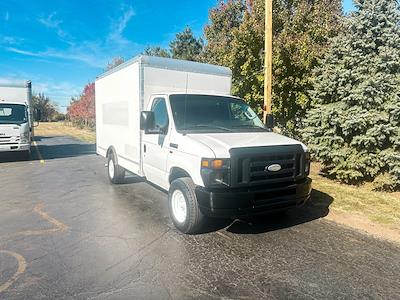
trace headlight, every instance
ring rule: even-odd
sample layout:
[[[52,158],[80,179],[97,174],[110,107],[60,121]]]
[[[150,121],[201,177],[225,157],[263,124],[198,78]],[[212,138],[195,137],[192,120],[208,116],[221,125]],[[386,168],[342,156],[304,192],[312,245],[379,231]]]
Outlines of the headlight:
[[[206,187],[214,187],[229,186],[230,182],[230,159],[213,159],[203,158],[201,162],[201,173],[204,183]]]
[[[311,158],[310,152],[306,152],[305,155],[305,174],[308,176],[310,174],[310,170]]]
[[[20,138],[20,143],[23,144],[29,143],[30,136],[29,132],[23,132],[25,133],[21,133]]]

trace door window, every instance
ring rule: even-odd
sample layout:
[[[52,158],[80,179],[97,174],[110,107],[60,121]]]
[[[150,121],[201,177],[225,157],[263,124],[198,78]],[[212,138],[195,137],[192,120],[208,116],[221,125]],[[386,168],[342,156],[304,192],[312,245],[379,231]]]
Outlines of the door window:
[[[169,121],[167,109],[166,102],[164,98],[158,98],[154,100],[153,105],[152,111],[154,112],[156,128],[159,129],[164,130],[162,131],[166,134],[168,130]]]

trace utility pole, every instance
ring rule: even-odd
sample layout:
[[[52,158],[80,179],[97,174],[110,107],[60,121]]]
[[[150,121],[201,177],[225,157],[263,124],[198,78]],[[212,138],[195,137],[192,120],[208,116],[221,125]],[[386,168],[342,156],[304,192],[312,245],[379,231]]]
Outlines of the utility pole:
[[[265,68],[264,72],[265,76],[264,83],[264,123],[267,123],[268,116],[272,116],[272,37],[273,33],[272,28],[272,0],[265,0],[265,57],[264,68]]]

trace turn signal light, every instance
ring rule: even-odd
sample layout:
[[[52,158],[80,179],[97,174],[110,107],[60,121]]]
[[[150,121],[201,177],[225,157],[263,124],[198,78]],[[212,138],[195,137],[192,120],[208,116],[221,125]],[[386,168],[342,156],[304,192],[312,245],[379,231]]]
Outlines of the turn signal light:
[[[229,159],[211,159],[204,158],[201,162],[201,167],[203,168],[217,170],[226,169],[230,167]]]

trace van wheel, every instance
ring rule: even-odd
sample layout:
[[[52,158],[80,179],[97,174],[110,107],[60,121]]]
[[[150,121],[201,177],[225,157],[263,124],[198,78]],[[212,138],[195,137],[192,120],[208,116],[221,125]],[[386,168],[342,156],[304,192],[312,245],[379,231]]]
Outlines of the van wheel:
[[[169,210],[172,221],[178,230],[186,234],[191,234],[198,233],[205,221],[205,217],[199,209],[197,199],[195,193],[195,185],[190,177],[184,177],[173,181],[170,187],[169,194]]]
[[[108,177],[111,183],[114,184],[119,184],[124,183],[125,175],[125,169],[120,166],[116,163],[115,155],[112,153],[108,156],[107,167],[108,172]]]

